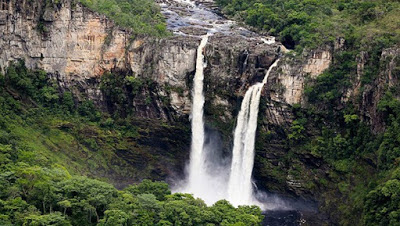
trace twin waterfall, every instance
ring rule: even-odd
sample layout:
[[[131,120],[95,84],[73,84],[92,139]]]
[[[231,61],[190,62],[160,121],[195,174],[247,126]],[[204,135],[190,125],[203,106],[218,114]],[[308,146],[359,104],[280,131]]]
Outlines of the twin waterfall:
[[[196,72],[195,72],[192,96],[192,116],[191,120],[192,132],[192,139],[190,161],[188,169],[188,177],[185,185],[180,191],[194,194],[194,196],[201,198],[208,204],[212,204],[218,200],[225,199],[231,202],[234,206],[243,205],[258,204],[253,196],[252,179],[251,177],[253,168],[255,152],[254,151],[260,98],[264,86],[272,69],[277,65],[278,60],[269,68],[262,82],[257,83],[250,87],[246,93],[237,119],[237,123],[234,134],[234,142],[231,166],[230,166],[230,175],[226,174],[221,174],[221,169],[217,169],[210,167],[208,163],[210,162],[205,145],[205,133],[203,117],[203,111],[205,99],[203,93],[204,67],[205,69],[204,54],[204,49],[207,43],[209,35],[205,35],[202,39],[197,51]],[[227,166],[223,171],[229,171]]]
[[[204,146],[205,136],[203,116],[203,110],[205,99],[203,93],[204,67],[205,69],[204,56],[203,52],[208,40],[208,35],[202,37],[202,39],[197,51],[196,70],[194,80],[192,95],[192,117],[191,121],[192,133],[192,139],[189,170],[188,173],[187,190],[192,193],[201,197],[204,191],[203,187],[207,180],[207,174],[205,165],[206,157],[204,151]]]
[[[241,109],[238,115],[236,128],[234,134],[234,144],[233,148],[231,168],[228,186],[228,199],[234,206],[254,203],[251,175],[252,175],[255,154],[254,150],[256,134],[259,105],[261,95],[263,87],[266,82],[271,71],[277,64],[279,60],[277,60],[268,70],[262,82],[255,84],[248,89],[241,105]]]

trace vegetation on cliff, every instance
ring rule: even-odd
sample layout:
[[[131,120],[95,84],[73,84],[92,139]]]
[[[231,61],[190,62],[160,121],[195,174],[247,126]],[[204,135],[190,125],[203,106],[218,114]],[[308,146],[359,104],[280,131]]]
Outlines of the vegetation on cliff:
[[[223,0],[217,0],[217,3],[223,8],[223,12],[259,29],[267,32],[272,35],[278,36],[285,45],[292,48],[296,46],[313,48],[331,43],[338,37],[342,37],[349,41],[353,41],[355,45],[367,45],[372,44],[372,41],[390,43],[399,43],[400,39],[400,31],[398,25],[400,21],[400,3],[397,1],[392,1],[380,0],[376,1],[356,0],[341,0],[337,1],[329,0],[278,0],[274,1],[264,0],[237,0],[233,1]]]
[[[83,5],[89,8],[98,12],[107,15],[111,19],[115,21],[120,26],[132,29],[134,34],[145,34],[153,36],[160,37],[167,36],[168,34],[166,27],[165,19],[161,13],[158,5],[152,0],[79,0]]]
[[[295,105],[292,110],[295,118],[290,128],[284,134],[287,138],[286,147],[289,151],[286,161],[290,162],[290,175],[318,175],[319,179],[309,180],[303,185],[310,190],[319,189],[320,198],[325,201],[324,208],[343,225],[400,225],[399,205],[400,181],[398,176],[400,156],[400,101],[399,84],[387,84],[383,89],[385,93],[378,103],[367,103],[377,90],[376,86],[389,71],[395,82],[399,79],[399,56],[382,56],[385,50],[396,47],[400,41],[400,3],[396,1],[341,0],[337,1],[327,0],[278,0],[274,1],[262,0],[237,0],[233,1],[217,0],[223,12],[260,30],[276,36],[288,47],[296,49],[298,59],[303,51],[320,48],[334,50],[330,68],[314,79],[308,78],[305,90],[306,106]],[[305,172],[297,158],[303,153],[322,159],[329,164],[330,170],[321,175],[311,172]],[[366,111],[375,111],[382,122],[383,131],[374,131],[368,120],[368,116],[365,112],[366,105],[376,105]],[[279,167],[268,168],[269,175],[282,183],[286,180],[286,174],[279,173]],[[358,96],[351,99],[347,96],[349,89],[354,89],[354,83],[359,83]],[[389,61],[393,70],[389,69]],[[362,67],[358,66],[362,62]]]
[[[88,175],[103,179],[104,174],[108,171],[115,171],[138,178],[135,173],[145,177],[158,177],[146,169],[157,167],[152,158],[161,158],[156,161],[165,164],[169,157],[146,151],[145,147],[131,142],[142,136],[140,124],[133,125],[119,116],[112,118],[97,110],[90,101],[77,102],[70,92],[59,93],[59,86],[41,70],[35,71],[27,70],[22,61],[8,67],[6,75],[0,75],[0,225],[7,225],[218,225],[258,225],[262,219],[261,210],[254,206],[242,206],[236,209],[226,201],[221,201],[209,207],[201,200],[186,194],[171,194],[166,183],[144,180],[141,184],[128,186],[123,190],[118,190],[109,183],[81,176]],[[131,153],[126,160],[134,162],[125,163],[116,155],[123,150]],[[103,90],[106,85],[111,86],[110,79],[103,82]],[[138,147],[133,152],[128,150],[130,145]],[[133,79],[129,78],[129,84],[133,83]]]
[[[164,179],[169,167],[178,171],[185,155],[186,143],[190,138],[186,136],[180,136],[179,139],[175,139],[174,133],[187,134],[187,128],[183,125],[178,123],[166,125],[158,121],[146,120],[138,120],[132,115],[124,117],[120,117],[124,112],[116,111],[115,116],[99,111],[92,102],[82,97],[79,101],[69,90],[62,90],[55,79],[48,78],[44,71],[30,71],[26,69],[21,61],[9,67],[5,76],[1,76],[1,94],[0,98],[1,108],[0,126],[5,141],[18,147],[22,147],[34,152],[40,159],[64,165],[72,173],[108,178],[113,183],[122,186],[124,181],[140,180],[145,178]],[[154,134],[163,135],[162,139],[157,139]],[[169,147],[168,153],[164,152],[163,146]],[[166,162],[161,163],[158,159],[162,159]],[[146,141],[153,138],[153,142]],[[176,156],[183,156],[177,159]]]
[[[394,76],[392,81],[398,81],[399,77],[398,70],[400,64],[399,55],[388,54],[386,47],[392,47],[394,44],[381,45],[377,43],[378,39],[370,42],[368,46],[361,50],[354,46],[354,43],[345,43],[343,49],[335,52],[331,66],[314,80],[310,80],[305,88],[305,94],[309,104],[298,117],[305,119],[304,127],[313,130],[305,137],[301,137],[296,144],[298,149],[309,152],[322,158],[331,165],[334,173],[329,176],[333,183],[325,189],[337,189],[341,195],[334,195],[330,194],[325,197],[328,205],[338,205],[337,212],[342,224],[382,225],[395,225],[400,224],[400,217],[399,212],[400,201],[397,197],[400,191],[398,185],[399,181],[398,176],[400,153],[400,144],[398,134],[400,134],[400,101],[399,84],[395,82],[383,82],[384,78],[390,74]],[[353,89],[358,80],[359,86],[354,98],[346,97],[349,89]],[[375,104],[373,98],[365,98],[373,95],[380,95],[380,99]],[[361,72],[358,60],[364,57]],[[361,215],[361,218],[353,219],[354,214]],[[369,114],[376,114],[375,119],[371,119]],[[377,124],[384,129],[379,130],[375,128]],[[369,108],[367,114],[363,108]],[[381,91],[376,87],[381,86]]]

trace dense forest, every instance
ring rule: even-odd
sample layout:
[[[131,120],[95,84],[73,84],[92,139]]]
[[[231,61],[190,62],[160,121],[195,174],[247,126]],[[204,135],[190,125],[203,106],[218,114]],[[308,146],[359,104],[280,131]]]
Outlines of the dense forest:
[[[390,1],[344,0],[335,1],[329,0],[306,0],[308,1],[297,0],[283,1],[285,0],[268,1],[239,0],[231,1],[217,0],[216,2],[222,7],[222,11],[228,15],[232,16],[236,19],[244,22],[271,35],[278,36],[285,45],[291,48],[296,48],[299,52],[303,47],[314,48],[326,44],[332,43],[336,38],[341,37],[346,40],[346,44],[354,48],[374,48],[377,50],[399,43],[400,39],[398,30],[400,3],[394,0]]]

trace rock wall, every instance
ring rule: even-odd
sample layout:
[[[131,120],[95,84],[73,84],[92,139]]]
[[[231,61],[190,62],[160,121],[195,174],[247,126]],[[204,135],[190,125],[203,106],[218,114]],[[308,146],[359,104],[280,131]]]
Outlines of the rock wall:
[[[46,4],[46,1],[14,0],[0,0],[0,67],[2,71],[13,61],[23,58],[28,68],[40,68],[45,70],[56,79],[62,88],[73,92],[78,99],[90,98],[106,110],[110,100],[100,91],[100,81],[105,72],[117,71],[116,76],[127,72],[140,79],[153,81],[128,101],[137,118],[167,121],[181,121],[187,124],[191,108],[191,87],[195,70],[196,54],[200,38],[188,36],[178,36],[159,39],[144,37],[131,38],[131,31],[121,28],[105,17],[69,0],[61,0],[56,4]],[[260,118],[254,174],[260,187],[304,197],[317,197],[320,188],[311,187],[310,181],[323,176],[328,166],[321,159],[306,153],[301,153],[294,157],[297,162],[288,162],[287,132],[295,118],[293,111],[293,105],[306,105],[307,101],[304,96],[304,89],[307,79],[314,79],[331,65],[334,60],[334,52],[342,50],[345,39],[338,39],[334,47],[324,47],[300,56],[285,55],[269,78],[263,92],[263,96],[260,106]],[[282,46],[278,43],[269,45],[260,40],[250,39],[237,36],[215,35],[209,38],[205,51],[207,66],[205,70],[205,117],[208,125],[223,133],[228,151],[237,113],[240,108],[241,101],[248,87],[254,83],[262,80],[267,69],[283,53]],[[362,119],[371,123],[375,131],[381,131],[385,128],[381,116],[376,110],[377,104],[387,86],[394,86],[398,83],[399,47],[383,51],[380,62],[383,66],[377,81],[361,90],[361,78],[368,55],[362,51],[358,57],[357,75],[342,101],[344,103],[361,97],[358,107]],[[146,145],[151,144],[160,133],[153,133],[146,141]],[[305,172],[300,178],[293,175],[293,171]],[[164,145],[160,145],[159,150],[165,150]]]
[[[106,18],[70,0],[62,0],[57,4],[52,4],[42,1],[14,0],[10,1],[2,0],[2,7],[0,11],[0,67],[3,71],[13,60],[24,59],[28,68],[41,68],[52,74],[63,87],[72,91],[79,96],[89,97],[101,106],[104,101],[98,85],[102,74],[107,71],[118,70],[130,70],[138,77],[152,79],[162,86],[176,87],[167,93],[160,89],[161,95],[168,95],[172,109],[176,115],[187,115],[190,111],[190,87],[195,68],[195,59],[199,38],[191,37],[173,37],[164,39],[138,38],[131,40],[131,34],[128,30],[122,29]],[[267,69],[277,57],[280,49],[279,44],[268,45],[259,40],[246,39],[242,37],[212,36],[206,48],[207,65],[206,72],[206,91],[212,103],[218,103],[211,100],[217,93],[221,103],[230,103],[218,106],[225,109],[221,119],[226,120],[233,117],[237,97],[242,96],[251,84],[262,79]],[[268,83],[272,100],[290,105],[301,102],[305,75],[309,74],[314,77],[328,67],[331,59],[330,51],[315,51],[304,62],[292,62],[288,59],[281,64],[279,71]],[[276,118],[271,120],[279,124],[284,121],[278,111],[268,109]],[[150,115],[142,112],[143,117]],[[165,115],[157,116],[168,119]]]
[[[3,1],[7,5],[4,10],[0,10],[0,66],[3,70],[13,61],[23,58],[28,68],[41,68],[56,76],[63,87],[72,87],[78,85],[91,99],[102,99],[99,90],[89,84],[88,80],[95,79],[105,71],[125,66],[125,48],[128,44],[129,34],[121,29],[116,29],[114,23],[104,17],[68,0],[63,0],[56,4],[46,4],[46,1],[12,0],[14,1]]]
[[[195,69],[196,53],[200,38],[187,36],[170,37],[162,39],[157,39],[146,37],[137,37],[132,41],[130,31],[119,27],[104,16],[94,12],[70,0],[60,0],[58,4],[46,3],[48,1],[11,0],[0,0],[0,67],[3,71],[13,61],[23,58],[28,68],[38,68],[46,70],[60,85],[63,89],[71,91],[78,100],[89,98],[107,111],[110,100],[100,89],[101,78],[106,72],[117,71],[116,76],[126,72],[138,78],[153,81],[152,85],[147,86],[129,100],[136,117],[141,118],[168,121],[178,121],[183,119],[187,122],[191,107],[191,87]],[[261,81],[270,65],[281,55],[281,47],[279,43],[269,45],[260,40],[234,36],[215,35],[210,38],[205,50],[207,65],[205,72],[205,91],[206,97],[205,114],[207,123],[224,133],[227,147],[234,127],[236,115],[240,108],[241,100],[249,86],[256,82]],[[303,90],[306,74],[315,76],[326,68],[329,64],[331,57],[328,51],[318,51],[298,60],[287,58],[283,59],[278,69],[270,78],[264,92],[267,99],[261,107],[266,129],[290,126],[293,116],[289,106],[303,101]],[[278,146],[275,147],[284,154],[286,150]]]
[[[157,95],[168,96],[174,114],[180,116],[190,114],[190,93],[191,77],[194,73],[197,47],[200,39],[195,37],[172,37],[159,40],[143,37],[132,40],[130,31],[119,27],[104,16],[98,14],[70,0],[62,0],[55,4],[43,1],[14,0],[10,1],[2,0],[2,9],[0,13],[0,67],[3,71],[11,62],[23,58],[28,68],[41,68],[51,74],[63,88],[72,91],[76,96],[88,97],[104,107],[104,97],[100,91],[99,84],[101,76],[107,71],[132,71],[136,77],[154,80],[162,88],[156,89]],[[240,93],[244,93],[249,83],[259,80],[276,57],[279,49],[278,45],[268,46],[261,41],[249,40],[238,37],[212,37],[207,47],[206,54],[208,65],[206,73],[212,85],[207,87],[217,92],[219,88]],[[139,115],[145,117],[149,116],[160,117],[166,120],[170,119],[164,114],[148,114],[142,111]],[[246,51],[248,59],[244,63],[243,55]],[[166,86],[174,88],[166,91]],[[223,102],[227,101],[227,94],[224,98]]]
[[[352,83],[354,85],[348,90],[347,95],[348,99],[345,99],[344,102],[351,100],[356,103],[362,120],[369,123],[375,133],[383,132],[385,128],[384,115],[378,111],[377,107],[380,100],[388,89],[393,87],[395,88],[399,86],[400,70],[399,72],[400,62],[400,47],[392,47],[394,48],[384,49],[382,52],[378,62],[375,62],[381,66],[378,74],[372,83],[367,85],[361,90],[361,77],[363,73],[366,62],[368,58],[368,54],[364,52],[360,53],[357,59],[357,76]],[[399,93],[393,93],[399,97]]]

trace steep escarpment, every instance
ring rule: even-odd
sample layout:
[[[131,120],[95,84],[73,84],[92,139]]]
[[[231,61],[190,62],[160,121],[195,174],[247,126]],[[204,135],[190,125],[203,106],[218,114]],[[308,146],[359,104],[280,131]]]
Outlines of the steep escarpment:
[[[137,37],[133,39],[129,29],[122,29],[105,17],[70,1],[61,1],[55,5],[39,1],[11,1],[5,3],[6,7],[1,12],[2,17],[1,62],[3,70],[15,60],[23,59],[29,69],[43,69],[58,85],[61,93],[72,92],[76,104],[91,100],[100,108],[111,114],[149,120],[151,123],[164,122],[175,122],[187,125],[191,106],[190,93],[195,67],[195,57],[199,38],[186,36],[157,39],[146,37]],[[207,124],[224,134],[226,152],[229,152],[230,140],[241,99],[248,87],[263,78],[267,69],[281,52],[279,43],[269,45],[260,40],[236,36],[216,35],[211,37],[205,53],[207,63],[205,79],[206,104],[205,111]],[[279,127],[290,124],[290,120],[293,116],[289,109],[290,105],[299,102],[306,72],[317,74],[327,67],[329,59],[325,53],[311,57],[304,66],[285,66],[301,69],[280,69],[279,78],[281,82],[272,81],[268,87],[277,87],[282,83],[286,85],[284,93],[275,92],[276,102],[270,102],[265,110],[266,114],[266,125]],[[162,145],[155,150],[175,149],[156,141],[161,133],[156,126],[155,131],[148,131],[148,135],[143,135],[140,141],[145,146]],[[138,161],[130,161],[136,158],[132,150],[116,151],[116,155],[136,166]],[[107,173],[97,174],[110,178],[116,172],[117,181],[130,181],[118,172],[112,170]],[[174,148],[182,148],[188,150],[186,145],[180,145]],[[181,172],[183,165],[181,161],[177,161]],[[304,71],[304,74],[296,74],[295,70]],[[161,175],[167,175],[163,169]]]
[[[0,12],[2,19],[0,61],[3,72],[16,61],[22,60],[29,69],[40,69],[46,71],[49,80],[57,89],[62,97],[71,94],[75,106],[87,106],[89,100],[116,120],[120,117],[134,118],[139,129],[140,137],[138,150],[124,148],[115,152],[125,162],[122,171],[112,169],[104,172],[98,170],[104,166],[93,164],[92,174],[113,178],[116,183],[140,179],[132,174],[121,175],[128,170],[131,161],[133,171],[140,172],[137,167],[137,150],[144,154],[147,146],[157,152],[167,151],[175,156],[173,149],[186,154],[176,154],[183,157],[172,164],[173,171],[165,169],[158,170],[161,177],[182,173],[184,165],[180,160],[187,158],[189,141],[185,142],[186,136],[182,136],[182,141],[173,141],[168,136],[160,140],[159,136],[165,132],[170,135],[182,133],[189,135],[187,128],[191,105],[190,100],[190,93],[195,67],[195,55],[200,38],[189,36],[174,37],[159,39],[148,37],[133,37],[131,30],[120,28],[104,16],[96,13],[73,1],[61,1],[54,3],[35,1],[15,1],[1,2],[4,6]],[[206,110],[207,119],[210,126],[223,132],[228,142],[230,130],[226,125],[233,126],[235,112],[240,103],[240,97],[250,84],[260,80],[267,69],[278,56],[280,49],[279,44],[269,45],[260,40],[236,36],[218,35],[211,37],[205,53],[208,65],[206,71]],[[100,142],[99,131],[93,134],[88,127],[88,132],[96,143]],[[150,126],[154,124],[169,125],[177,129],[173,134],[166,127]],[[145,119],[149,124],[140,122]]]
[[[158,91],[169,98],[177,114],[187,113],[190,108],[188,101],[191,78],[195,67],[195,56],[199,38],[193,37],[176,37],[159,40],[154,38],[138,37],[134,39],[129,29],[122,29],[104,16],[98,14],[72,1],[61,1],[56,4],[49,4],[39,1],[12,1],[4,3],[5,7],[1,12],[2,22],[1,55],[0,59],[3,71],[12,62],[18,59],[23,59],[28,68],[39,68],[44,70],[57,80],[61,87],[72,92],[78,97],[88,97],[104,107],[104,98],[100,91],[100,85],[101,76],[106,72],[117,71],[131,73],[134,77],[153,80],[160,86],[168,86],[170,93]],[[227,77],[233,81],[239,78],[243,72],[236,71],[236,68],[243,67],[243,62],[239,62],[239,54],[258,45],[257,50],[248,54],[256,56],[250,58],[259,57],[262,61],[246,63],[251,70],[242,80],[253,75],[257,68],[261,69],[257,76],[261,75],[275,57],[264,60],[269,54],[277,54],[279,46],[269,47],[260,41],[231,37],[223,37],[225,44],[219,44],[219,38],[208,47],[210,57],[221,63],[210,64],[210,70],[218,67],[218,71],[213,72],[209,75],[216,78]],[[156,115],[167,120],[167,116]]]
[[[261,39],[243,35],[232,35],[221,32],[211,36],[204,52],[207,65],[205,69],[205,120],[208,129],[220,134],[224,153],[229,157],[233,129],[244,93],[255,82],[261,81],[270,65],[280,56],[280,62],[269,78],[262,95],[257,133],[255,166],[253,175],[258,188],[293,197],[317,200],[324,212],[331,213],[331,221],[336,222],[363,211],[363,201],[370,191],[383,189],[377,185],[397,176],[389,176],[398,163],[398,151],[395,143],[384,139],[396,136],[398,113],[399,47],[381,49],[355,48],[352,41],[339,37],[331,44],[325,44],[311,50],[288,52],[278,43],[267,43]],[[56,120],[34,119],[40,123],[46,122],[40,133],[35,134],[48,150],[44,155],[49,155],[55,150],[67,159],[69,163],[88,165],[77,172],[107,179],[120,187],[146,178],[161,179],[182,177],[190,143],[189,121],[191,106],[191,89],[195,69],[196,53],[200,38],[193,34],[159,38],[134,35],[129,29],[120,27],[106,17],[68,0],[61,0],[57,2],[12,0],[0,2],[0,66],[3,72],[15,61],[22,59],[29,69],[43,69],[47,74],[48,82],[54,86],[63,104],[70,94],[73,105],[81,115],[90,118],[89,125],[82,126],[86,121],[80,119],[72,122]],[[25,83],[15,82],[17,86],[5,91],[11,99],[23,100],[26,105],[17,111],[38,107],[36,102],[14,92]],[[68,138],[68,142],[54,145],[60,137]],[[49,135],[51,139],[44,139],[52,129],[58,133]],[[97,117],[96,107],[102,110],[102,117]],[[379,173],[385,174],[385,179],[376,178]],[[374,183],[363,182],[365,177]],[[356,219],[351,223],[361,223]]]
[[[380,189],[383,185],[377,186],[370,183],[380,184],[390,179],[397,166],[394,148],[397,144],[390,134],[396,133],[397,109],[399,97],[398,88],[398,47],[384,48],[377,52],[352,50],[351,45],[341,38],[342,48],[334,46],[324,53],[307,55],[300,57],[287,57],[280,67],[285,69],[272,78],[274,84],[267,88],[268,95],[264,101],[265,111],[259,132],[258,149],[255,165],[255,176],[259,187],[267,187],[269,190],[295,194],[301,197],[312,197],[321,202],[321,210],[330,213],[330,221],[343,223],[366,224],[366,218],[375,213],[368,204],[377,202],[372,200],[374,189]],[[362,219],[352,219],[351,214],[364,214]],[[314,68],[315,74],[311,73],[309,68]],[[382,206],[390,206],[389,201]],[[330,67],[322,66],[328,62]],[[370,212],[364,212],[367,207]],[[274,114],[282,117],[275,118]],[[310,61],[315,64],[309,66]],[[270,112],[280,112],[275,114]]]

